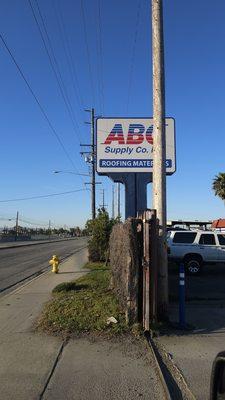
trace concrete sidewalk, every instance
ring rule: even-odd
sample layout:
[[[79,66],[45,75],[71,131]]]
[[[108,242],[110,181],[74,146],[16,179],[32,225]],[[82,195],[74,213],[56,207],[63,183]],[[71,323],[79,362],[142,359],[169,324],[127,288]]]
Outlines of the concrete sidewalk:
[[[167,353],[169,359],[181,372],[196,400],[207,400],[209,397],[211,371],[213,361],[218,352],[225,350],[225,309],[224,305],[213,302],[210,304],[202,304],[198,303],[187,304],[186,309],[186,319],[188,323],[194,326],[193,331],[175,332],[171,332],[167,335],[163,335],[157,338],[156,342],[158,343],[159,348]],[[170,310],[170,317],[171,321],[178,321],[178,307],[174,305]]]
[[[85,249],[76,253],[60,265],[60,274],[56,275],[48,272],[36,278],[10,294],[3,297],[0,301],[0,352],[1,356],[0,371],[1,391],[0,398],[3,400],[28,400],[39,399],[62,345],[62,341],[60,338],[37,334],[32,332],[34,322],[40,313],[45,302],[50,299],[52,289],[58,284],[64,281],[72,280],[86,273],[80,270],[87,260],[87,250]]]
[[[51,400],[55,399],[60,400],[106,400],[126,400],[135,399],[140,397],[145,400],[164,399],[164,392],[153,361],[143,341],[129,341],[125,339],[115,342],[99,340],[95,341],[84,339],[70,340],[67,344],[59,337],[53,337],[42,334],[38,334],[32,331],[34,322],[40,313],[44,303],[50,299],[52,290],[57,284],[77,278],[86,272],[80,269],[87,260],[87,250],[81,250],[60,265],[60,274],[56,275],[49,272],[42,275],[13,292],[0,300],[0,352],[1,356],[0,371],[1,390],[0,395],[1,400]]]
[[[101,340],[92,341],[85,339],[72,340],[66,346],[43,396],[43,400],[134,400],[140,398],[144,400],[166,400],[161,381],[158,376],[154,362],[145,343],[141,340],[133,340],[126,337],[116,342]]]

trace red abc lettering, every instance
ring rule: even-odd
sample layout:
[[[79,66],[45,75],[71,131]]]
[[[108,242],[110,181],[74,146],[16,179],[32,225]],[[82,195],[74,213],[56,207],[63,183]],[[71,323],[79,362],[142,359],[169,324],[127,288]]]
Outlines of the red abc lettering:
[[[111,144],[113,142],[117,141],[119,145],[120,144],[125,144],[125,143],[122,126],[121,124],[115,124],[112,130],[106,139],[104,143],[105,144]]]
[[[144,137],[143,134],[145,130],[144,126],[140,124],[130,124],[128,133],[127,140],[126,144],[140,144],[144,141]]]

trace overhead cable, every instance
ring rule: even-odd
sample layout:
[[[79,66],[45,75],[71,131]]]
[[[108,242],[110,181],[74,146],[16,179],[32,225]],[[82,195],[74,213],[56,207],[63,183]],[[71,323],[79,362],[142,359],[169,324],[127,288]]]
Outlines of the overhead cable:
[[[54,6],[58,26],[61,37],[65,55],[66,57],[71,77],[72,86],[80,108],[83,112],[84,107],[84,103],[81,92],[77,75],[77,73],[73,58],[69,40],[68,37],[64,21],[62,11],[60,7],[58,2],[58,11],[57,9],[55,0],[52,1],[52,2]]]
[[[31,10],[39,32],[48,58],[53,72],[55,77],[61,94],[65,105],[71,120],[75,133],[79,140],[80,144],[81,140],[79,133],[79,126],[77,122],[74,118],[73,109],[64,84],[58,63],[51,42],[46,26],[45,22],[43,17],[37,0],[35,1],[37,8],[44,30],[48,43],[48,45],[43,34],[33,6],[31,0],[28,0]],[[49,45],[50,50],[49,52],[48,46]],[[52,52],[52,57],[51,55]]]
[[[128,85],[128,94],[127,101],[126,112],[128,112],[129,105],[130,101],[131,90],[132,84],[133,75],[135,59],[136,49],[138,33],[139,24],[140,20],[140,16],[142,3],[142,0],[139,0],[136,22],[135,27],[134,39],[132,51],[130,68],[129,72]]]
[[[76,166],[75,164],[68,152],[59,135],[48,117],[48,116],[45,110],[40,101],[36,95],[30,84],[24,74],[20,66],[16,60],[12,52],[8,46],[2,34],[0,32],[0,38],[6,50],[10,56],[18,71],[25,83],[31,94],[35,100],[40,110],[48,124],[53,135],[54,135],[65,154],[68,159],[73,167],[76,172],[77,170]]]
[[[90,52],[88,42],[87,30],[85,13],[84,4],[83,0],[80,1],[81,5],[81,12],[83,24],[84,32],[84,36],[86,49],[87,55],[88,65],[90,81],[91,86],[92,98],[92,102],[93,108],[95,105],[95,97],[94,84],[92,75],[91,62]]]
[[[103,54],[102,35],[102,27],[101,8],[101,0],[98,0],[98,36],[97,34],[98,42],[98,50],[97,54],[99,55],[99,91],[100,101],[102,109],[102,113],[104,116],[104,84],[103,65]]]
[[[19,198],[10,199],[0,200],[0,203],[14,202],[30,200],[36,199],[45,198],[56,196],[64,195],[68,194],[75,193],[83,191],[85,191],[88,189],[80,189],[76,190],[68,191],[65,192],[55,193],[43,195],[33,196],[29,197]]]

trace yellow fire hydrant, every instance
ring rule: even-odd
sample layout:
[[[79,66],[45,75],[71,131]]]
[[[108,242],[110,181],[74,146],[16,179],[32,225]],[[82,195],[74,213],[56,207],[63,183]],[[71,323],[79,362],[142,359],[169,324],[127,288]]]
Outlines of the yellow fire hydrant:
[[[59,261],[60,263],[59,259],[57,255],[53,255],[51,260],[49,262],[50,265],[52,265],[52,272],[54,273],[58,273],[59,271]]]

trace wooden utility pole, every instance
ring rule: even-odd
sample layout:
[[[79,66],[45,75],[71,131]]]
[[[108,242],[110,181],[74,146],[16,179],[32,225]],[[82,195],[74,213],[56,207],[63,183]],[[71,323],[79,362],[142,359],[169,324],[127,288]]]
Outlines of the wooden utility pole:
[[[48,228],[49,232],[49,240],[51,237],[51,222],[49,219],[49,224]]]
[[[15,242],[18,238],[19,230],[19,213],[17,210],[16,219],[15,234]]]
[[[92,157],[92,172],[91,176],[92,176],[91,182],[91,186],[92,190],[91,189],[92,201],[92,219],[95,219],[96,217],[96,192],[95,173],[95,133],[94,129],[95,123],[95,119],[94,108],[92,108],[91,111],[91,139]]]
[[[165,125],[165,88],[164,65],[164,52],[163,29],[163,0],[152,0],[152,43],[153,65],[153,107],[154,129],[153,158],[153,208],[156,209],[159,226],[158,260],[158,313],[160,318],[166,318],[168,311],[168,268],[167,257],[166,234],[166,148]]]
[[[100,204],[100,208],[101,208],[105,211],[106,211],[106,207],[108,206],[105,202],[105,189],[102,189],[102,204]]]
[[[103,197],[102,206],[105,211],[105,191],[106,190],[102,189],[102,193]]]
[[[96,155],[95,134],[95,112],[94,108],[91,109],[85,109],[85,111],[91,113],[91,122],[85,122],[90,125],[91,125],[91,144],[81,144],[80,146],[84,147],[88,147],[91,149],[88,151],[81,151],[82,156],[83,155],[88,154],[88,156],[85,156],[85,161],[91,164],[91,182],[84,183],[89,185],[91,185],[91,203],[92,219],[96,219],[96,184],[101,184],[101,182],[96,182],[95,168],[96,162]]]

